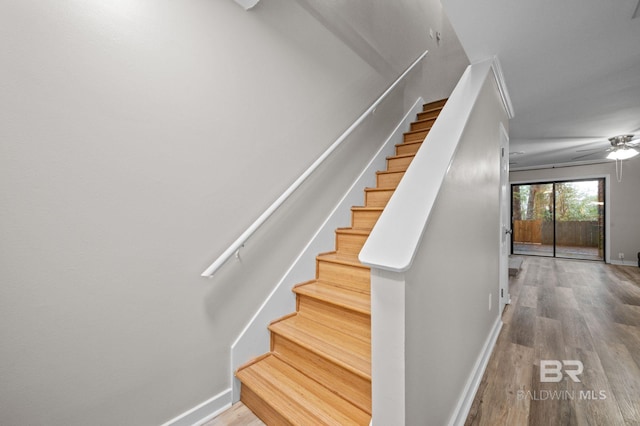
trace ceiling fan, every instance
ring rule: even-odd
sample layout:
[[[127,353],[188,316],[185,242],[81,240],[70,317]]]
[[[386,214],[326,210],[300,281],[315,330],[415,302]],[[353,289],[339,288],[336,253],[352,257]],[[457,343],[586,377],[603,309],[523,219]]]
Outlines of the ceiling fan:
[[[601,148],[593,148],[577,150],[575,152],[596,151],[576,157],[572,158],[573,161],[597,155],[600,156],[607,152],[606,159],[619,160],[628,159],[640,154],[636,148],[640,143],[640,134],[624,134],[609,138],[608,140],[612,146],[604,150]]]

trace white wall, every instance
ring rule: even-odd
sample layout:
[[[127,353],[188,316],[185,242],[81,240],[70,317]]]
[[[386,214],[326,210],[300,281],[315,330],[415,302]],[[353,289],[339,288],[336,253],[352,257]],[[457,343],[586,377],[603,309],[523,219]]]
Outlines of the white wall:
[[[640,212],[640,157],[622,161],[622,181],[618,182],[616,178],[616,167],[613,161],[599,164],[536,170],[510,172],[510,182],[525,182],[559,180],[565,180],[609,176],[609,208],[610,234],[605,237],[609,239],[610,252],[606,255],[613,263],[619,262],[618,253],[624,253],[626,263],[637,266],[637,255],[640,250],[640,225],[638,219],[638,212]]]
[[[142,0],[37,2],[0,2],[0,297],[0,424],[88,424],[149,425],[161,423],[229,388],[229,350],[231,343],[317,227],[373,152],[378,141],[367,142],[371,134],[390,130],[410,101],[405,95],[353,136],[357,143],[340,151],[243,251],[242,262],[233,261],[210,281],[198,274],[240,234],[426,47],[432,50],[420,77],[426,84],[410,87],[437,87],[437,97],[448,95],[467,62],[455,37],[448,35],[438,49],[423,24],[447,26],[438,4],[403,0],[386,19],[354,21],[354,31],[366,35],[374,51],[393,67],[394,73],[382,73],[296,1],[268,0],[246,13],[232,1],[189,0],[178,2]],[[441,67],[447,71],[433,76],[427,70]]]
[[[456,408],[499,315],[498,309],[500,214],[499,206],[500,178],[500,143],[499,122],[508,128],[508,121],[493,75],[489,73],[437,198],[411,269],[406,272],[406,425],[444,425],[455,415]],[[489,310],[489,297],[493,302]]]

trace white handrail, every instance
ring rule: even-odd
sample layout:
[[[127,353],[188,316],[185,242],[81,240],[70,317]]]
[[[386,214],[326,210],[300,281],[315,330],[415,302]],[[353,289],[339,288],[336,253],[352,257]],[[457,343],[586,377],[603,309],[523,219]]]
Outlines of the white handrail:
[[[264,212],[202,273],[202,277],[211,277],[223,264],[243,247],[245,243],[262,225],[301,185],[346,139],[374,110],[384,99],[429,52],[425,50],[398,78],[339,138],[279,197],[274,202],[268,209]]]
[[[435,201],[454,156],[457,147],[484,82],[492,68],[492,61],[486,61],[478,64],[470,65],[464,73],[428,134],[421,149],[417,153],[390,201],[385,208],[359,254],[360,263],[370,267],[395,272],[405,272],[410,268]]]

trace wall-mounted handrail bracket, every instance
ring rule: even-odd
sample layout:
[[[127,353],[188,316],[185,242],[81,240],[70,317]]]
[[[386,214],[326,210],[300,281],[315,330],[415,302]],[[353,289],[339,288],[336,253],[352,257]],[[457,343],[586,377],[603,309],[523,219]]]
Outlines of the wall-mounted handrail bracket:
[[[241,249],[245,247],[245,244],[243,244],[236,250],[235,254],[235,258],[238,260],[242,260],[241,259],[240,253]]]
[[[236,2],[237,3],[246,10],[248,10],[255,6],[259,1],[260,0],[235,0]]]

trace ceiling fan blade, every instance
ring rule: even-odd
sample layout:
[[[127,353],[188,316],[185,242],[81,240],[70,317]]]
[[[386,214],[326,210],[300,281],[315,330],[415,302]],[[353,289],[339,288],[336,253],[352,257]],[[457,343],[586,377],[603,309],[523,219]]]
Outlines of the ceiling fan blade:
[[[593,155],[600,154],[605,151],[600,151],[598,152],[594,152],[587,154],[582,155],[577,157],[572,158],[571,161],[573,161],[581,159],[586,158]]]
[[[603,148],[599,147],[597,148],[592,148],[576,150],[575,152],[585,152],[597,150],[601,150]]]

